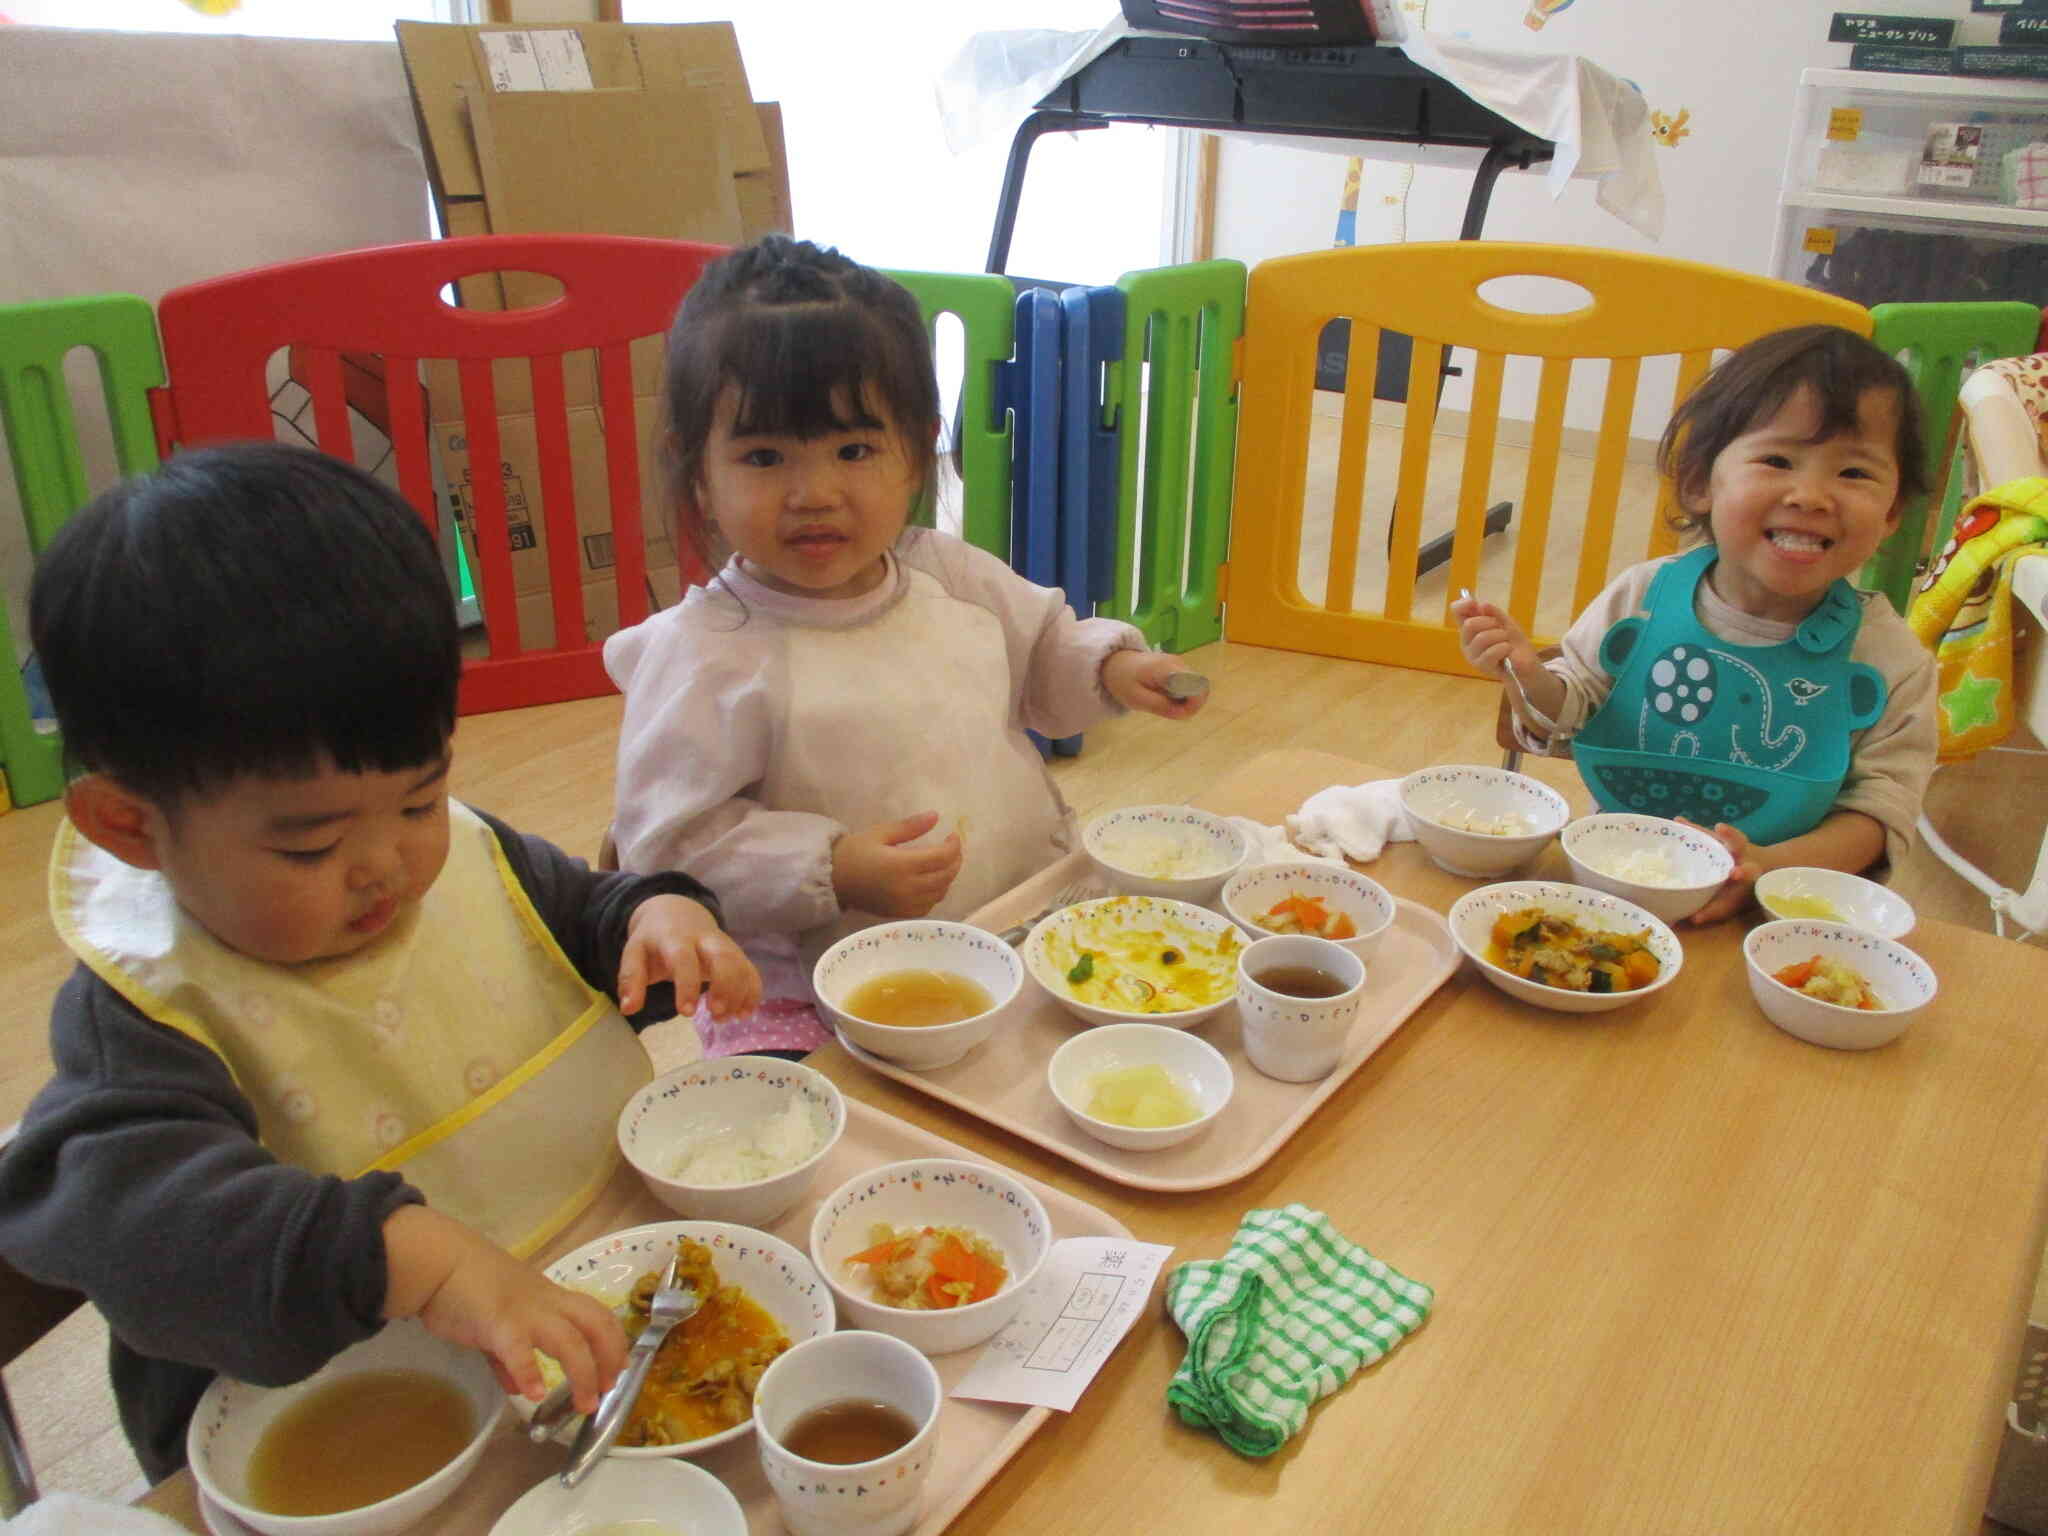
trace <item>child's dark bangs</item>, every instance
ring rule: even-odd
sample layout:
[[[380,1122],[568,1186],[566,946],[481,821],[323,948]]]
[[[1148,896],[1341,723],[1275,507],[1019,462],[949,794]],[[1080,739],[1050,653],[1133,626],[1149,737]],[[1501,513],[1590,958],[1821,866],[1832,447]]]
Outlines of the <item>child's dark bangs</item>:
[[[753,307],[738,324],[726,374],[738,391],[733,431],[738,436],[785,435],[807,440],[838,433],[887,430],[892,405],[869,363],[878,351],[867,320],[850,306],[836,303]]]

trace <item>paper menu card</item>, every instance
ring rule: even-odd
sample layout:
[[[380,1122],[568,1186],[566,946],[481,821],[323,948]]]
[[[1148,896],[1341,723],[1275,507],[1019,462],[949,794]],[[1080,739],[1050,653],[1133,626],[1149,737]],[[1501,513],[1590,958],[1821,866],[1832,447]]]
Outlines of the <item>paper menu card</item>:
[[[1173,1247],[1114,1238],[1076,1237],[1055,1242],[1013,1321],[994,1337],[952,1392],[952,1396],[1036,1405],[1069,1412],[1148,1302],[1155,1282]]]

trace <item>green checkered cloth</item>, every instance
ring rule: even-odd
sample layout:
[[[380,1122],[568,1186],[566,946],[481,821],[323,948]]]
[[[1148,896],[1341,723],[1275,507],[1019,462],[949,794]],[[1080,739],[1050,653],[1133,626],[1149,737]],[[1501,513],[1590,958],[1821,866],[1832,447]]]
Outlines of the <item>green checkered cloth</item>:
[[[1432,1288],[1408,1279],[1337,1232],[1326,1215],[1299,1204],[1247,1212],[1223,1260],[1186,1262],[1170,1272],[1165,1290],[1167,1309],[1189,1339],[1189,1351],[1167,1390],[1167,1400],[1191,1426],[1213,1429],[1233,1449],[1250,1456],[1271,1455],[1304,1426],[1311,1405],[1345,1383],[1357,1370],[1382,1358],[1423,1322],[1435,1298]]]

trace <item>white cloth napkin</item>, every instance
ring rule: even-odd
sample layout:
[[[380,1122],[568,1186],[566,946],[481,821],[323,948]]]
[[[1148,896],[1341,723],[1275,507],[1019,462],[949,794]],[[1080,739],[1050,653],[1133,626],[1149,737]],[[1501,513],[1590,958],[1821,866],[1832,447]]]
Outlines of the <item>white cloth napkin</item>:
[[[1387,779],[1350,786],[1331,786],[1309,797],[1297,812],[1286,817],[1286,829],[1297,845],[1320,856],[1339,854],[1359,862],[1369,862],[1378,857],[1387,842],[1414,840],[1414,829],[1399,799],[1399,779]]]
[[[1341,859],[1307,851],[1291,841],[1285,827],[1264,825],[1246,817],[1229,817],[1228,821],[1246,837],[1250,851],[1243,867],[1252,868],[1276,862],[1303,860],[1336,863],[1342,863]]]
[[[162,1515],[147,1510],[65,1492],[51,1491],[12,1520],[0,1520],[0,1531],[10,1536],[185,1536],[184,1528]]]
[[[1554,199],[1574,177],[1596,178],[1596,204],[1651,240],[1662,238],[1665,204],[1646,103],[1638,87],[1582,57],[1488,47],[1437,34],[1414,33],[1399,45],[1405,54],[1521,128],[1553,141],[1556,150],[1545,174]]]

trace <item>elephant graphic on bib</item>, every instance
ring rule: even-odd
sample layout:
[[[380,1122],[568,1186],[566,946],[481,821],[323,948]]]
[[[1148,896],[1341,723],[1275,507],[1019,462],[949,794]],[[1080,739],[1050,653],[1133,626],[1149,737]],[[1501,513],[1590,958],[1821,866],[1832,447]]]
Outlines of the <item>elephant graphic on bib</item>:
[[[1667,564],[1653,579],[1644,602],[1648,616],[1623,619],[1603,636],[1599,661],[1615,681],[1606,700],[1573,739],[1573,757],[1600,808],[1735,825],[1753,842],[1774,843],[1810,830],[1829,813],[1848,774],[1851,734],[1881,718],[1888,691],[1880,672],[1849,659],[1861,621],[1861,600],[1846,582],[1836,581],[1787,642],[1762,648],[1729,644],[1705,629],[1693,612],[1696,588],[1717,555],[1711,544]]]

